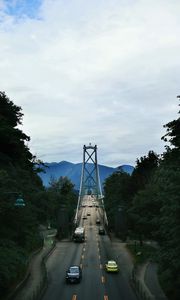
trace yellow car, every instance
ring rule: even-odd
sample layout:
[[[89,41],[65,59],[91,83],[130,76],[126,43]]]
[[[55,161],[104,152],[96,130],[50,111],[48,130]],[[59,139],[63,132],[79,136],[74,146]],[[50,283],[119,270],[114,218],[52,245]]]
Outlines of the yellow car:
[[[107,272],[117,273],[119,270],[117,263],[113,260],[111,260],[106,263],[108,264],[105,264],[105,268]]]

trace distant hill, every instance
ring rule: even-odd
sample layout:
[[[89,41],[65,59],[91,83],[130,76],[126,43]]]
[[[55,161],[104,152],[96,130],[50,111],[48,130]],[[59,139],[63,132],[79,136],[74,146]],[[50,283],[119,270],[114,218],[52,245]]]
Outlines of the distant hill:
[[[62,161],[58,163],[54,162],[50,163],[45,163],[46,168],[45,166],[43,168],[45,172],[41,172],[39,175],[41,178],[43,182],[44,186],[48,187],[51,177],[57,179],[62,176],[65,176],[69,178],[75,186],[75,189],[79,190],[80,184],[81,175],[82,167],[82,163],[73,164],[73,163],[65,161]],[[108,176],[109,176],[114,172],[121,170],[130,174],[134,171],[134,167],[130,165],[123,165],[116,168],[114,168],[102,165],[99,165],[99,171],[101,183],[102,184]]]

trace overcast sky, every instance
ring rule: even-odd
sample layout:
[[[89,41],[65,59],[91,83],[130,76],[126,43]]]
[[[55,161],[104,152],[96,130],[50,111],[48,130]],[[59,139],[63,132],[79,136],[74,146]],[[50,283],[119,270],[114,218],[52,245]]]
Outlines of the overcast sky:
[[[164,124],[178,118],[178,101],[176,97],[180,92],[180,0],[54,0],[0,0],[0,88],[16,105],[21,106],[24,114],[22,130],[31,137],[30,151],[45,162],[66,160],[75,163],[82,161],[83,144],[98,144],[98,163],[110,166],[116,166],[124,164],[135,165],[136,159],[147,154],[150,149],[158,153],[163,153],[165,144],[160,139],[165,133]]]

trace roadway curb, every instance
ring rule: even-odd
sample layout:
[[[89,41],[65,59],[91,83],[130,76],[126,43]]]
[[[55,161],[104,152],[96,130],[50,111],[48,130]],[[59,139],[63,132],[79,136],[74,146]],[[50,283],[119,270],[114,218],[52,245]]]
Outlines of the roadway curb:
[[[40,289],[39,296],[38,294],[37,300],[41,300],[45,293],[48,286],[48,278],[49,280],[46,266],[46,262],[51,254],[53,253],[56,248],[56,241],[48,253],[42,258],[42,262],[41,262],[42,264],[40,273],[41,271],[42,273],[42,267],[44,268],[45,276],[44,280],[43,281],[42,287]]]
[[[159,286],[159,291],[156,293],[152,293],[152,292],[147,285],[145,281],[145,275],[147,274],[149,265],[151,264],[151,261],[148,261],[142,265],[138,265],[133,267],[132,273],[131,284],[135,291],[139,299],[146,300],[168,300],[168,299],[164,293],[160,285]]]
[[[158,264],[156,263],[152,263],[154,262],[149,261],[146,266],[146,268],[144,274],[144,283],[147,288],[154,297],[154,299],[161,300],[168,300],[168,299],[163,290],[159,282],[158,273],[156,268],[155,273],[154,279],[155,278],[156,278],[157,284],[155,284],[156,288],[156,289],[157,290],[152,293],[151,289],[148,287],[146,281],[145,283],[146,273],[147,275],[149,271],[150,273],[149,269],[150,265],[152,267],[154,264],[157,268],[158,266]]]

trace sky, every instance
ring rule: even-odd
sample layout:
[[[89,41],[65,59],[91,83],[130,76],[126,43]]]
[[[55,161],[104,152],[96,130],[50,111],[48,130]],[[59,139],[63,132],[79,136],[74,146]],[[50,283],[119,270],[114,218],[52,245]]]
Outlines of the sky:
[[[177,96],[180,92],[180,0],[41,0],[0,0],[0,88],[16,105],[21,106],[24,115],[21,130],[32,138],[28,145],[32,153],[45,162],[59,162],[63,160],[75,163],[82,162],[83,156],[83,145],[98,145],[98,163],[114,167],[125,164],[135,165],[137,158],[148,154],[149,149],[159,154],[163,153],[165,144],[160,138],[167,132],[163,125],[178,118],[178,101]]]

